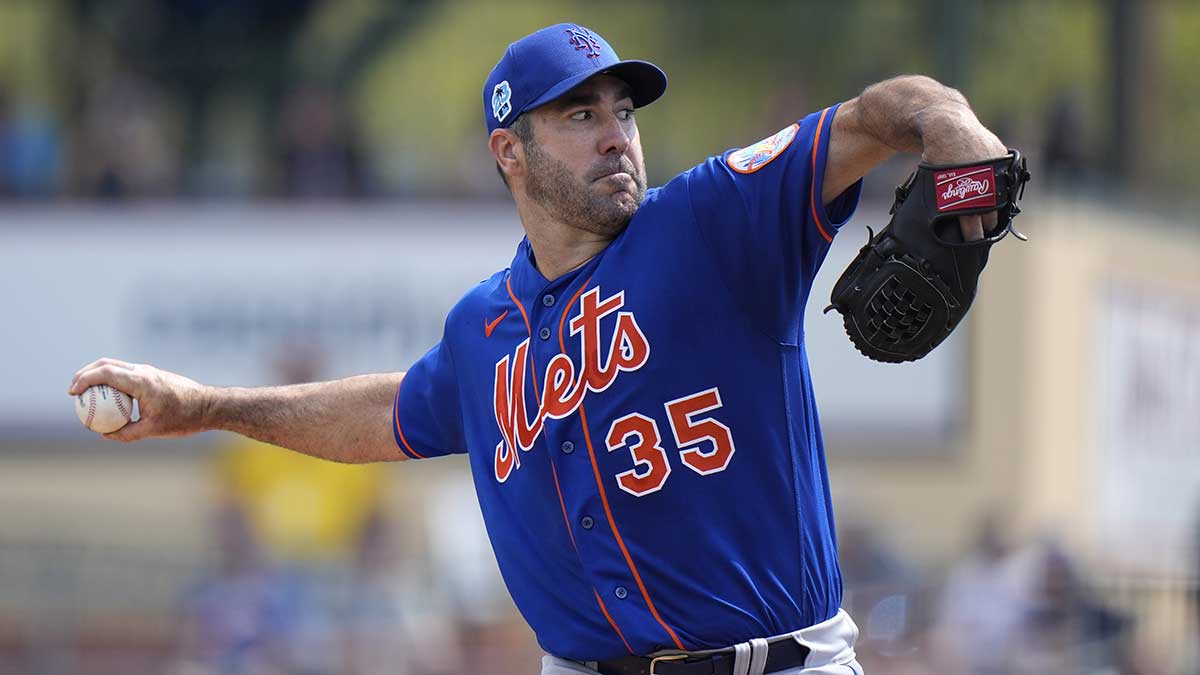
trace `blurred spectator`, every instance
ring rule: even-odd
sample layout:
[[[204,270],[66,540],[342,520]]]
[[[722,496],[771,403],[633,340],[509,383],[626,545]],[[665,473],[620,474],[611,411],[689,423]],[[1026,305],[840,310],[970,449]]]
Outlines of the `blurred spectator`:
[[[857,519],[845,518],[846,524],[840,528],[838,541],[839,563],[845,585],[854,592],[869,588],[894,588],[915,585],[916,580],[914,571],[873,528]]]
[[[839,564],[846,590],[843,605],[856,619],[862,632],[855,649],[868,672],[919,672],[912,669],[902,670],[899,664],[912,662],[921,657],[916,637],[924,630],[923,597],[919,575],[864,518],[842,515],[838,536]]]
[[[273,635],[274,663],[297,675],[329,675],[346,672],[340,647],[345,643],[343,636],[348,630],[338,593],[347,561],[357,554],[362,541],[374,539],[370,523],[382,497],[386,468],[381,465],[340,465],[242,437],[232,437],[214,454],[220,485],[235,496],[243,506],[247,527],[285,574],[277,573],[287,586],[291,614],[283,632]],[[270,354],[277,381],[285,385],[320,380],[324,353],[314,345],[282,343]],[[375,600],[387,604],[393,597],[374,587]],[[386,632],[398,633],[397,617],[389,617]],[[396,644],[406,644],[397,635]]]
[[[178,188],[181,159],[178,145],[173,137],[165,98],[149,82],[127,73],[119,73],[98,80],[86,96],[82,124],[82,136],[77,150],[80,187],[85,196],[116,199],[174,196]]]
[[[0,90],[0,197],[41,198],[52,196],[59,189],[61,166],[61,140],[56,127],[42,108],[28,103],[13,104],[2,88]]]
[[[986,513],[978,528],[978,536],[973,549],[948,575],[941,599],[935,636],[935,658],[942,672],[970,675],[995,675],[1009,672],[1008,666],[1020,644],[1022,622],[1029,614],[1027,601],[1004,522],[999,510]]]
[[[895,640],[907,631],[908,596],[917,590],[919,582],[916,572],[873,528],[859,518],[843,517],[843,525],[839,528],[838,539],[839,565],[847,592],[844,603],[848,610],[868,623],[862,626],[865,638],[878,637]],[[870,626],[871,617],[881,620],[882,624]]]
[[[340,672],[349,675],[455,675],[462,672],[461,655],[457,631],[445,602],[439,602],[436,587],[421,582],[418,575],[397,558],[387,521],[377,512],[364,528],[339,614],[338,623],[342,631],[343,663]]]
[[[1019,648],[1009,651],[1014,673],[1141,673],[1132,657],[1132,626],[1130,620],[1107,607],[1090,591],[1081,579],[1076,565],[1058,545],[1048,544],[1036,564],[1031,598],[1020,637]]]
[[[358,147],[357,136],[339,98],[330,90],[313,85],[298,88],[284,101],[281,150],[282,187],[286,196],[296,198],[353,198],[364,194],[363,166]]]
[[[316,566],[345,560],[352,555],[358,537],[382,499],[387,469],[384,465],[344,465],[318,459],[243,437],[230,435],[214,453],[219,482],[242,500],[251,523],[266,549],[278,560],[297,566]],[[320,380],[324,354],[317,348],[301,344],[283,343],[270,355],[278,384],[293,384]]]
[[[245,675],[269,675],[285,672],[283,647],[299,604],[295,586],[266,564],[241,506],[234,501],[228,501],[218,509],[214,525],[218,558],[215,569],[205,574],[186,594],[184,600],[181,642],[181,662],[175,671],[180,674]]]
[[[10,157],[11,153],[10,146],[11,142],[10,137],[12,133],[11,104],[5,90],[0,86],[0,198],[11,196],[15,190]]]
[[[1048,103],[1044,121],[1044,135],[1040,159],[1044,164],[1048,184],[1058,188],[1077,186],[1087,181],[1089,172],[1084,140],[1084,108],[1076,91],[1062,91]]]

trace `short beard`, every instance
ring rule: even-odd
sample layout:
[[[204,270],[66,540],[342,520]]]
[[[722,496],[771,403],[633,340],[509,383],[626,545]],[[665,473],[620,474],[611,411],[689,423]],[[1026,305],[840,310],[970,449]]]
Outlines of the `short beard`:
[[[542,151],[537,143],[531,139],[525,146],[528,165],[526,181],[526,192],[531,199],[542,206],[555,218],[573,227],[599,235],[613,237],[625,229],[643,200],[646,190],[645,166],[636,166],[628,157],[609,158],[593,167],[586,178],[587,182],[579,182],[563,163]],[[627,172],[635,182],[632,204],[617,200],[614,195],[598,195],[592,192],[591,179],[619,171]]]

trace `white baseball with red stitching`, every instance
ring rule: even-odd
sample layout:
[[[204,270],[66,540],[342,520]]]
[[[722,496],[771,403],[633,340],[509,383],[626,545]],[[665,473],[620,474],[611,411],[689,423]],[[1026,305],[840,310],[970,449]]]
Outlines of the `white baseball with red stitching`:
[[[107,385],[93,385],[77,397],[76,411],[80,420],[89,430],[99,433],[109,433],[120,429],[130,421],[133,407],[131,397]]]

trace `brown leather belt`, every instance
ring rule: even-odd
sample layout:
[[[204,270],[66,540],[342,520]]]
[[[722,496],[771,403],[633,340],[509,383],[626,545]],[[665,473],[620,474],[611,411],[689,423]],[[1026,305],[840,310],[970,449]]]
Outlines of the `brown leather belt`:
[[[634,656],[598,663],[596,669],[602,675],[734,675],[735,652],[729,651],[702,656],[675,655],[656,657],[642,657]],[[769,644],[764,672],[769,674],[804,665],[810,650],[793,639],[784,639]]]

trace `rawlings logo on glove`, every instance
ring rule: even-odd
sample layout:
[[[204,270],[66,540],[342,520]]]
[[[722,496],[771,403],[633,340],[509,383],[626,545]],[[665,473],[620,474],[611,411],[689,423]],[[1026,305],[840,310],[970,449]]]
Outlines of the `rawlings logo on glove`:
[[[934,177],[938,195],[937,208],[939,212],[979,207],[995,207],[995,193],[993,189],[995,182],[994,173],[991,166],[973,167],[964,170],[938,172]]]
[[[871,359],[884,362],[902,362],[920,359],[944,340],[964,317],[974,298],[979,277],[986,264],[990,247],[1011,231],[1022,240],[1026,238],[1012,227],[1012,220],[1020,211],[1018,203],[1030,174],[1020,153],[1013,149],[1003,158],[955,166],[934,166],[923,164],[898,188],[890,223],[877,234],[871,232],[867,243],[836,282],[827,311],[835,309],[842,313],[846,332],[857,349]],[[964,242],[957,217],[997,211],[997,225],[979,241]]]

